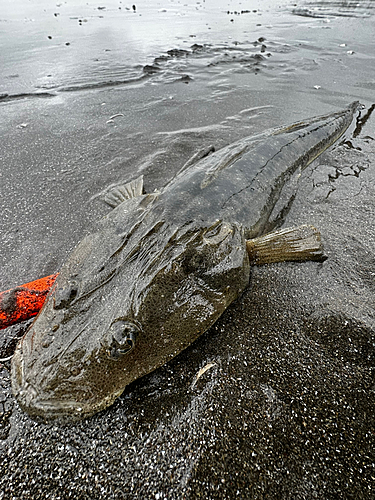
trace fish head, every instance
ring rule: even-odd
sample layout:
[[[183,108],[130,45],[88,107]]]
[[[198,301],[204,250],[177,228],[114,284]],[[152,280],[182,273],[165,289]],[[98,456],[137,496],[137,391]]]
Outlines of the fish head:
[[[17,347],[12,363],[12,387],[21,407],[32,416],[45,419],[58,418],[69,421],[87,417],[111,405],[130,382],[162,365],[189,345],[214,322],[247,285],[249,278],[249,265],[243,232],[240,227],[220,221],[207,225],[190,222],[182,228],[176,228],[160,221],[147,227],[139,223],[130,236],[117,230],[108,235],[100,231],[85,238],[72,254],[63,267],[40,313]]]
[[[61,309],[55,309],[59,292],[58,286],[47,300],[43,309],[26,334],[19,343],[12,360],[12,388],[21,408],[33,417],[40,417],[45,420],[57,418],[69,421],[74,421],[93,414],[110,405],[123,390],[120,377],[116,376],[117,371],[122,369],[121,361],[135,346],[140,330],[136,324],[123,318],[118,318],[108,321],[95,314],[89,314],[95,304],[91,303],[84,310],[67,304]],[[95,334],[101,331],[101,338]]]

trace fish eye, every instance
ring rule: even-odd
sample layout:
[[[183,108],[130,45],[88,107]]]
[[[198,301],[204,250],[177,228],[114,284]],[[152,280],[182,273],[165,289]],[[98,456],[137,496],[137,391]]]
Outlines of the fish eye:
[[[107,350],[109,357],[116,360],[133,350],[135,346],[136,340],[137,335],[139,331],[138,327],[132,323],[122,320],[118,320],[112,324],[109,330],[107,337]]]

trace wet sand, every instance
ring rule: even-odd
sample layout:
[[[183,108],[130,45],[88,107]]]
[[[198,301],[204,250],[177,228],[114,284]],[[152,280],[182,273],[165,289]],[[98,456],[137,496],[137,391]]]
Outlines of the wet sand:
[[[374,343],[374,152],[375,120],[371,112],[357,137],[329,152],[303,174],[297,198],[284,225],[312,223],[321,229],[329,259],[323,264],[281,264],[255,269],[250,288],[201,339],[166,366],[129,386],[113,407],[87,421],[68,427],[37,424],[21,412],[9,391],[8,364],[1,365],[0,389],[2,474],[0,480],[0,498],[152,498],[370,498],[374,459],[373,379]],[[144,174],[147,192],[164,185],[196,150],[213,143],[217,149],[239,138],[272,127],[344,108],[350,102],[357,99],[371,111],[374,100],[373,2],[360,2],[352,7],[346,2],[253,3],[215,2],[158,4],[150,1],[135,7],[116,2],[81,7],[73,2],[51,7],[40,1],[19,15],[12,14],[14,2],[4,2],[0,16],[2,45],[0,87],[0,205],[0,290],[56,272],[95,220],[109,212],[100,195],[109,185]],[[0,357],[8,356],[25,325],[2,331]],[[216,364],[192,387],[197,372],[208,363]]]

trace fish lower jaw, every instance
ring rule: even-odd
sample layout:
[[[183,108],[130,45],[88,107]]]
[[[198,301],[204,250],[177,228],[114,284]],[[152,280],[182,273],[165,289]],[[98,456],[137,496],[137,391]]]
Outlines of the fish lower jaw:
[[[16,398],[21,409],[36,421],[41,421],[45,422],[52,421],[57,421],[63,425],[76,422],[88,418],[112,405],[115,400],[123,391],[123,389],[114,393],[97,403],[84,403],[71,399],[62,400],[55,398],[45,398],[41,397],[37,390],[30,384],[26,384],[16,388],[13,387],[13,391]]]
[[[21,409],[32,418],[38,421],[45,421],[58,420],[63,424],[78,421],[90,417],[96,413],[102,411],[112,404],[118,396],[122,393],[124,389],[119,390],[96,402],[84,401],[78,401],[73,398],[60,399],[53,396],[49,397],[28,381],[28,377],[25,376],[23,354],[21,349],[17,349],[12,360],[12,370],[11,374],[12,392]]]
[[[45,420],[45,421],[60,418],[72,417],[77,420],[82,418],[82,414],[84,413],[82,405],[73,400],[43,399],[35,388],[30,383],[24,383],[18,386],[13,379],[12,383],[13,393],[21,409],[31,417],[33,418]]]
[[[30,386],[25,389],[21,389],[16,396],[20,408],[32,418],[38,421],[42,421],[46,422],[59,420],[61,424],[75,422],[91,416],[101,410],[102,408],[95,405],[95,408],[83,404],[74,400],[41,399],[34,393],[30,394]]]

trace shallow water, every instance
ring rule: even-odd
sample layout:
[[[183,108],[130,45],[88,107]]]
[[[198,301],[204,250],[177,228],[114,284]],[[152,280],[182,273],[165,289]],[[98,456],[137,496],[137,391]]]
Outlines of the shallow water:
[[[32,92],[38,89],[65,89],[103,84],[127,82],[143,75],[143,67],[152,63],[155,56],[167,56],[166,52],[172,48],[186,49],[197,40],[201,43],[222,44],[251,32],[256,35],[256,24],[270,21],[269,7],[260,10],[261,2],[252,2],[253,11],[242,15],[227,13],[235,9],[235,3],[224,1],[178,2],[174,1],[158,2],[150,0],[141,2],[134,11],[131,4],[112,0],[99,5],[95,3],[83,4],[79,1],[62,2],[55,5],[45,1],[25,5],[22,0],[14,2],[6,0],[2,5],[1,20],[3,29],[1,36],[3,72],[0,83],[0,90],[7,92]]]
[[[141,2],[134,11],[131,6],[119,1],[108,1],[101,5],[73,0],[52,5],[46,1],[30,2],[3,0],[0,12],[0,36],[1,56],[0,94],[11,95],[73,90],[127,84],[146,79],[149,83],[170,82],[179,77],[187,75],[197,79],[220,74],[227,76],[232,72],[249,74],[265,70],[268,77],[278,86],[296,73],[306,73],[312,79],[308,89],[327,84],[323,75],[332,76],[332,68],[327,72],[326,60],[333,62],[341,74],[373,56],[373,41],[372,18],[374,2],[303,2],[297,5],[273,0],[268,1],[234,2],[228,0],[192,2],[159,2],[151,0]],[[338,75],[331,85],[344,92]],[[366,81],[366,68],[362,63],[361,74]],[[260,38],[267,39],[254,47],[254,42]]]

